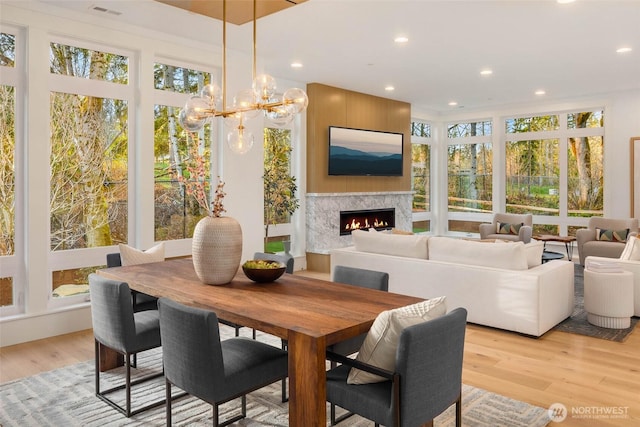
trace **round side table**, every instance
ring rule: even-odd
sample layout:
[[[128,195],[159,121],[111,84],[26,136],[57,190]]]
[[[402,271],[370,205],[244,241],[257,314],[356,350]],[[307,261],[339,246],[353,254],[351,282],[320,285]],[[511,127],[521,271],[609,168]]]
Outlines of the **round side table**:
[[[588,322],[596,326],[614,329],[624,329],[630,327],[630,319],[634,312],[633,274],[627,271],[612,273],[597,272],[584,269],[584,305]]]

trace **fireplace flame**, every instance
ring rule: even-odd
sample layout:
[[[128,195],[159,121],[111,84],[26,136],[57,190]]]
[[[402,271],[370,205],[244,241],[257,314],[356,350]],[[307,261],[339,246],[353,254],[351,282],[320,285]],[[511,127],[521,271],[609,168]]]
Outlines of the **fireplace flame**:
[[[363,228],[366,229],[373,227],[375,228],[384,227],[388,227],[388,222],[379,220],[376,217],[373,221],[373,224],[370,224],[368,218],[364,218],[364,226],[361,226],[361,222],[354,218],[351,222],[345,225],[345,230],[349,231],[350,230],[355,230]]]

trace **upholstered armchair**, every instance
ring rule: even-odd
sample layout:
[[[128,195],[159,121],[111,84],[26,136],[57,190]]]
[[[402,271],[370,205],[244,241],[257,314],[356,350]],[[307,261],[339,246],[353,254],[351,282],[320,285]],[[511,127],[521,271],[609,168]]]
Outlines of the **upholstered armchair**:
[[[519,214],[495,213],[491,224],[480,224],[479,229],[481,239],[499,239],[515,241],[521,241],[525,243],[529,243],[532,236],[532,214]]]
[[[600,217],[590,217],[587,228],[577,230],[576,235],[577,246],[581,265],[585,265],[585,260],[587,256],[595,256],[611,258],[619,258],[625,247],[626,241],[630,235],[637,235],[639,225],[638,220],[634,218],[626,219],[616,219]]]

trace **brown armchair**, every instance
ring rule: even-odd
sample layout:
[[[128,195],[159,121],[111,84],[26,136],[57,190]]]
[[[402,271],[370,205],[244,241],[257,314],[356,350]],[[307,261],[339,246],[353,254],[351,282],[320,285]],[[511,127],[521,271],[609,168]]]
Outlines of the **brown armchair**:
[[[638,229],[638,219],[633,218],[627,219],[616,219],[600,217],[590,217],[588,224],[588,228],[576,230],[576,236],[577,246],[580,258],[581,265],[585,265],[585,260],[587,256],[596,256],[612,258],[619,258],[623,251],[625,246],[625,242],[612,241],[608,240],[597,240],[596,228],[601,230],[618,231],[629,229],[628,236],[637,235]]]
[[[521,241],[525,243],[529,243],[532,236],[532,214],[519,214],[495,213],[491,224],[480,224],[479,229],[481,239],[499,239],[515,241]],[[498,233],[497,224],[498,222],[505,224],[523,224],[519,229],[517,234]]]

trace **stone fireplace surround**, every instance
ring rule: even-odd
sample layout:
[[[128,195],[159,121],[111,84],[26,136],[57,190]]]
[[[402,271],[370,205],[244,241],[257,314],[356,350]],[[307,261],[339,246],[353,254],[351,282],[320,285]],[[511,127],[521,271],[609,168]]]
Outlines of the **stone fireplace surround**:
[[[340,235],[340,211],[395,208],[395,228],[406,230],[412,230],[412,211],[411,207],[413,195],[412,191],[394,191],[390,192],[361,192],[339,193],[307,193],[306,198],[306,238],[307,252],[326,255],[331,249],[350,246],[352,242],[351,235]]]

